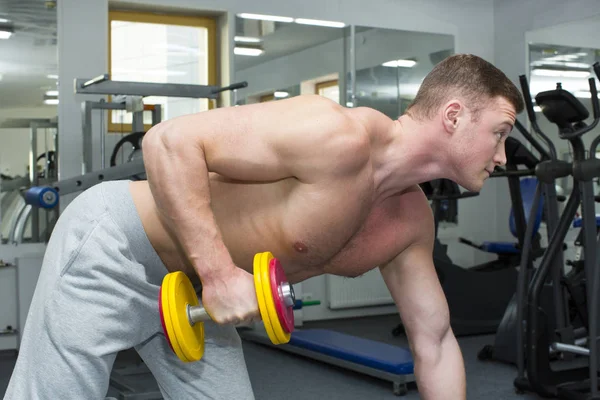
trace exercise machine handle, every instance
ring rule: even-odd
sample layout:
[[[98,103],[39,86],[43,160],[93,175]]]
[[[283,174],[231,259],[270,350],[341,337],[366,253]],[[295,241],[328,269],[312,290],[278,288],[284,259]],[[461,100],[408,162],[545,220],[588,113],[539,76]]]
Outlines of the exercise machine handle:
[[[103,74],[89,80],[81,84],[81,88],[85,88],[93,85],[99,83],[109,80],[109,74]]]
[[[212,90],[214,94],[219,93],[230,90],[236,90],[247,87],[248,86],[248,82],[247,81],[243,81],[243,82],[234,83],[234,84],[224,87]]]
[[[536,123],[536,116],[533,107],[533,103],[528,84],[527,80],[525,75],[520,75],[519,78],[522,89],[524,99],[527,112],[529,119],[532,123]]]
[[[515,176],[519,177],[530,176],[534,176],[535,174],[535,170],[531,169],[511,170],[506,170],[499,167],[498,166],[490,176],[491,177],[508,177]]]
[[[536,117],[533,108],[533,102],[528,84],[527,79],[524,75],[520,75],[519,78],[527,111],[533,130],[545,141],[550,153],[550,158],[554,160],[558,159],[555,146],[551,140],[542,132],[537,123]]]
[[[535,169],[535,174],[540,181],[546,183],[553,183],[557,179],[563,177],[570,176],[573,172],[573,164],[565,161],[555,160],[546,160],[548,161],[543,161],[538,164]]]

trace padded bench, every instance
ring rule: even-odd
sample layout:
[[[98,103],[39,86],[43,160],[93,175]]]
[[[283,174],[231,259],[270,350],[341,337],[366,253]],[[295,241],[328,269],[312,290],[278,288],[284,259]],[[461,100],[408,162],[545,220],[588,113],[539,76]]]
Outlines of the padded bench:
[[[378,378],[392,382],[394,395],[405,395],[408,391],[407,384],[415,381],[412,355],[408,349],[372,340],[354,336],[330,330],[320,329],[297,329],[293,333],[288,344],[274,346],[265,334],[258,330],[241,330],[240,335],[244,339],[272,346],[276,348],[369,375]]]

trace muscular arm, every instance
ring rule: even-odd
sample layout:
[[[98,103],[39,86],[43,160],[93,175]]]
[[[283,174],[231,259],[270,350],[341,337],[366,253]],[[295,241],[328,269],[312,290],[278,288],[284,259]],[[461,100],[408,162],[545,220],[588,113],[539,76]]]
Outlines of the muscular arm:
[[[434,235],[433,230],[433,218],[424,195],[420,191],[410,194],[413,198],[410,205],[411,209],[409,225],[415,230],[416,238],[410,246],[389,263],[381,268],[381,273],[399,310],[409,341],[415,364],[415,374],[422,399],[466,399],[466,386],[464,365],[461,352],[449,323],[449,312],[447,303],[433,264],[432,255]]]
[[[151,129],[146,135],[143,144],[145,165],[149,184],[161,217],[179,242],[204,284],[216,276],[223,276],[233,264],[212,214],[208,173],[213,172],[235,180],[250,181],[274,181],[292,177],[308,184],[349,179],[368,161],[368,139],[361,125],[353,122],[342,107],[319,96],[302,96],[286,100],[238,107],[223,108],[168,120]]]

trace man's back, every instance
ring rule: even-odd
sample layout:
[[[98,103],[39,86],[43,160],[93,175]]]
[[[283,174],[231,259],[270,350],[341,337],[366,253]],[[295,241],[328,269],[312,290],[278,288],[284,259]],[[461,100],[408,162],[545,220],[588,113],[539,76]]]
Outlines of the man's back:
[[[407,188],[404,193],[378,193],[376,188],[377,170],[370,157],[360,167],[332,174],[294,176],[276,180],[250,181],[229,178],[214,172],[210,173],[211,208],[225,244],[235,264],[251,273],[253,256],[258,252],[271,251],[281,260],[290,281],[297,282],[325,272],[348,276],[358,276],[391,259],[410,243],[410,225],[416,209],[429,212],[428,206],[415,207],[415,203],[427,204],[419,188]],[[366,143],[369,152],[376,153],[381,150],[381,138],[388,134],[394,122],[371,109],[344,110],[341,122],[337,116],[337,125],[328,125],[329,129],[340,129],[339,137],[347,137],[350,132],[359,135],[366,133],[370,138]],[[137,207],[156,207],[146,183],[132,185],[144,193],[143,197],[134,195]],[[340,165],[348,164],[347,158],[360,157],[351,153],[338,156]],[[156,248],[161,246],[156,238],[165,236],[149,233],[151,240]],[[169,268],[180,269],[176,262]],[[243,174],[243,171],[235,171],[234,175]],[[146,223],[147,228],[157,224]],[[188,275],[195,275],[191,269]],[[372,128],[366,132],[365,126]]]

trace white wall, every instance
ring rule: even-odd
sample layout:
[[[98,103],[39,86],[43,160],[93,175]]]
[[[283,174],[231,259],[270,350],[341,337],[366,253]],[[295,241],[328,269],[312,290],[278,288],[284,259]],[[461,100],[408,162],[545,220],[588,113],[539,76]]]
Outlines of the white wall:
[[[0,109],[0,124],[8,119],[38,119],[36,118],[45,119],[49,119],[57,117],[57,106],[43,106],[45,107],[31,108],[6,108]]]

